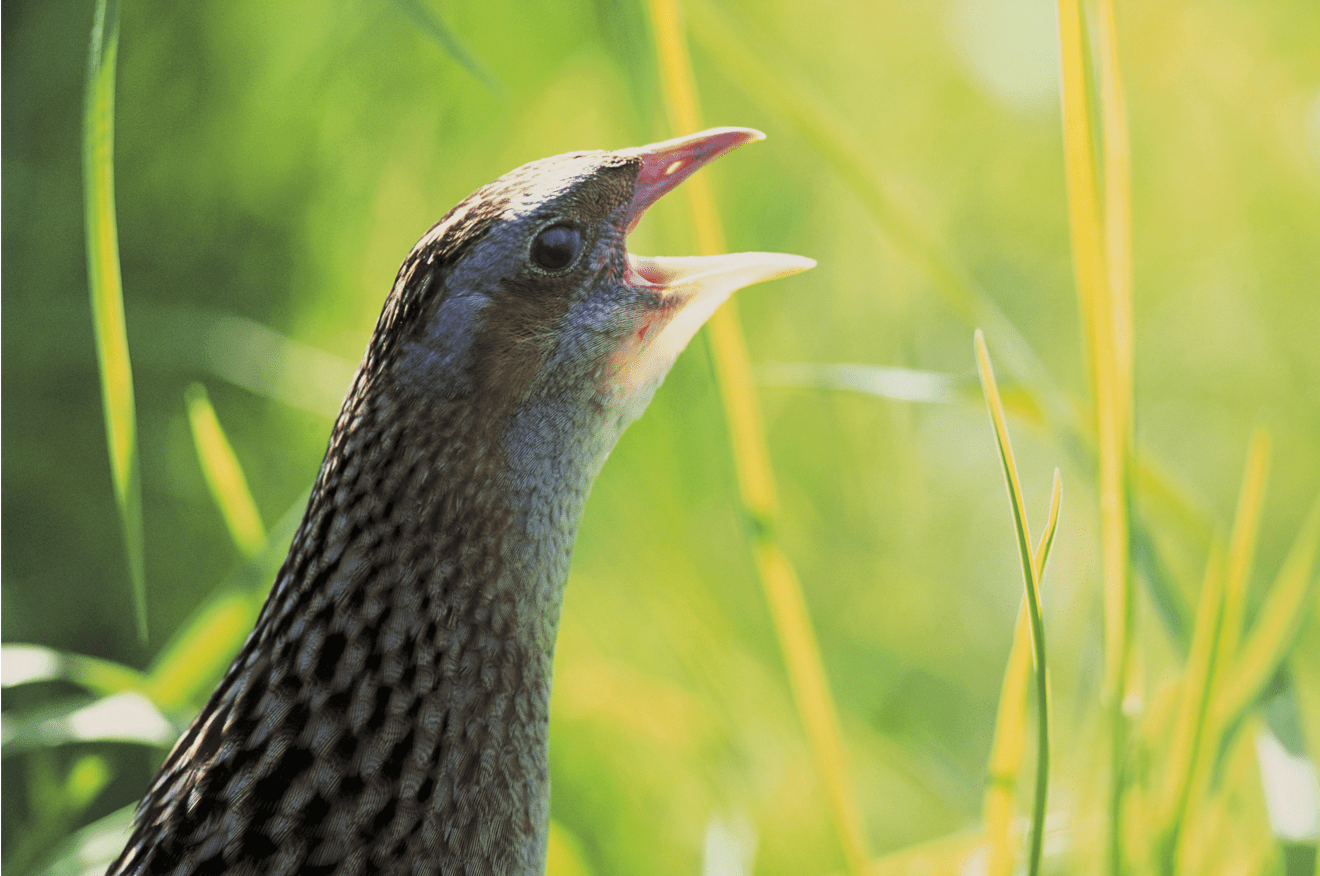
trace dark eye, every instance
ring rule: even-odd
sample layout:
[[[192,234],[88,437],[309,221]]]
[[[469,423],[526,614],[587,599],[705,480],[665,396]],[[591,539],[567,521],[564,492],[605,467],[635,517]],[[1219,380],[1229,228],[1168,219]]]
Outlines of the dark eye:
[[[581,243],[581,233],[579,229],[566,225],[553,225],[538,233],[531,246],[531,256],[536,265],[545,270],[558,271],[568,266],[576,259]]]

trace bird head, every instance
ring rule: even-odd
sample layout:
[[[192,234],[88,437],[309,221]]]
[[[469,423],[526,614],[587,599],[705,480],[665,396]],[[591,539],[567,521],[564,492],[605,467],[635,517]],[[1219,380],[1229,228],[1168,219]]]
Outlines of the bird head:
[[[582,409],[604,414],[614,435],[641,412],[681,350],[715,309],[739,287],[805,270],[815,262],[799,256],[763,253],[668,258],[637,256],[627,251],[627,236],[653,203],[711,160],[764,135],[745,128],[720,128],[639,148],[571,153],[529,163],[474,192],[439,221],[418,243],[400,270],[363,370],[391,371],[392,382],[431,398],[451,400],[472,396],[487,405],[510,411],[529,405],[560,419]]]

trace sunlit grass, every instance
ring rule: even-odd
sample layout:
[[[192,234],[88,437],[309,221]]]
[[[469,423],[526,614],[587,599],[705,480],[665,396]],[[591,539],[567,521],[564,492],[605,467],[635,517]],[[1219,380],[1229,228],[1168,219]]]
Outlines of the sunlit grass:
[[[1062,487],[1059,472],[1056,468],[1046,526],[1034,553],[1022,491],[1005,418],[983,334],[978,330],[975,337],[976,362],[988,405],[1010,499],[1024,579],[1024,607],[1030,633],[1031,653],[1035,670],[1037,711],[1036,768],[1027,872],[1033,876],[1040,873],[1048,796],[1050,753],[1050,713],[1048,659],[1039,587],[1057,526]],[[1001,699],[996,744],[991,755],[987,816],[988,868],[992,875],[1011,871],[1010,840],[1005,810],[1010,804],[1015,762],[1021,758],[1025,701],[1012,674],[1023,671],[1014,664],[1025,662],[1021,655],[1025,650],[1016,645],[1023,625],[1020,621],[1004,684],[1008,697]],[[1006,788],[996,787],[1009,782]]]
[[[693,36],[718,61],[725,75],[732,77],[749,99],[762,105],[768,113],[792,127],[848,187],[884,234],[923,272],[948,305],[968,326],[987,325],[997,338],[1010,372],[1032,394],[1034,402],[1063,424],[1069,421],[1072,414],[1053,378],[1029,344],[946,245],[895,204],[883,174],[867,146],[839,108],[834,108],[806,85],[807,77],[785,66],[782,58],[770,58],[749,48],[753,32],[747,22],[735,22],[706,0],[693,0],[684,7],[690,16]]]
[[[267,535],[241,467],[204,388],[199,383],[189,386],[186,399],[194,443],[207,485],[224,519],[234,543],[245,556],[251,556],[261,548]]]
[[[832,815],[849,871],[855,876],[863,876],[869,857],[847,765],[839,719],[796,571],[780,544],[776,531],[778,502],[749,361],[733,299],[721,307],[708,322],[707,332],[730,435],[742,506],[751,523],[751,550],[785,660],[791,687],[826,789]],[[677,0],[649,0],[648,4],[670,126],[675,136],[702,129],[694,75],[687,50],[686,36]],[[725,251],[724,237],[707,177],[699,174],[684,184],[700,254],[713,254]]]
[[[1155,842],[1162,847],[1165,867],[1169,867],[1179,827],[1185,816],[1193,767],[1205,742],[1205,729],[1213,671],[1222,636],[1222,614],[1224,581],[1221,550],[1217,544],[1210,554],[1198,604],[1186,667],[1178,689],[1178,703],[1171,734],[1172,741],[1163,762],[1162,781],[1154,799]]]
[[[87,75],[82,139],[83,193],[88,275],[103,406],[113,482],[125,546],[139,636],[145,641],[147,634],[142,508],[133,384],[125,322],[114,192],[114,93],[118,51],[119,7],[117,0],[97,0]]]
[[[1059,0],[1064,157],[1074,269],[1093,398],[1098,466],[1101,560],[1104,600],[1104,693],[1108,706],[1110,728],[1109,869],[1116,876],[1122,870],[1121,810],[1127,747],[1127,722],[1122,710],[1129,680],[1132,639],[1133,603],[1129,526],[1133,391],[1132,380],[1130,209],[1124,94],[1112,3],[1102,0],[1100,16],[1100,135],[1093,130],[1095,86],[1089,64],[1085,11],[1081,0]],[[1099,183],[1103,175],[1106,185],[1103,202]]]
[[[1039,128],[1057,137],[1053,116],[1040,112],[1003,112],[983,97],[956,96],[967,85],[956,71],[934,91],[948,104],[926,102],[919,110],[981,135],[998,125],[1021,130],[987,143],[985,163],[950,168],[948,190],[918,177],[929,168],[885,166],[870,138],[908,135],[919,123],[883,115],[860,103],[875,98],[887,114],[893,107],[877,89],[920,87],[916,82],[875,82],[819,61],[794,41],[791,9],[767,13],[705,1],[650,0],[658,81],[647,50],[604,60],[603,43],[571,43],[590,27],[536,35],[519,44],[526,72],[495,52],[503,40],[470,26],[495,11],[444,7],[446,24],[436,33],[430,1],[385,4],[379,21],[391,28],[404,10],[419,25],[426,66],[425,100],[385,105],[367,122],[353,114],[352,101],[317,110],[314,137],[343,163],[343,130],[365,143],[364,155],[388,147],[395,132],[374,136],[366,128],[398,117],[421,118],[441,103],[421,140],[438,130],[445,185],[483,182],[457,161],[465,148],[504,150],[525,157],[525,144],[502,132],[536,126],[541,104],[566,82],[600,89],[552,105],[554,123],[576,124],[578,107],[606,95],[594,132],[620,137],[645,127],[659,137],[703,128],[695,81],[711,107],[768,130],[788,129],[822,170],[811,182],[827,192],[817,201],[804,194],[793,179],[773,179],[804,228],[779,229],[825,249],[843,240],[857,243],[862,269],[846,274],[832,259],[821,267],[838,272],[827,310],[802,335],[828,328],[830,342],[814,349],[782,330],[766,358],[817,360],[755,372],[769,383],[866,393],[873,401],[798,391],[757,399],[735,301],[713,320],[708,336],[733,448],[733,464],[770,624],[759,618],[756,592],[738,603],[738,560],[711,576],[688,575],[716,594],[699,604],[663,569],[676,609],[645,627],[659,655],[587,651],[581,641],[627,625],[629,610],[584,612],[582,602],[565,611],[578,650],[562,647],[557,730],[568,725],[598,748],[557,763],[551,875],[662,871],[655,862],[686,856],[697,873],[701,830],[686,828],[745,811],[759,834],[754,873],[829,873],[840,859],[855,874],[1137,873],[1296,873],[1299,852],[1313,853],[1314,839],[1279,828],[1270,821],[1278,801],[1309,787],[1270,777],[1266,742],[1278,735],[1293,754],[1320,751],[1320,618],[1316,617],[1320,503],[1315,497],[1304,449],[1313,424],[1305,417],[1282,423],[1270,386],[1254,385],[1277,446],[1259,429],[1247,446],[1235,513],[1229,498],[1253,411],[1228,410],[1219,397],[1260,376],[1242,368],[1280,355],[1274,348],[1218,349],[1201,357],[1175,357],[1154,331],[1161,308],[1177,298],[1166,276],[1176,249],[1178,279],[1240,323],[1244,345],[1279,337],[1307,290],[1274,291],[1256,311],[1245,266],[1267,280],[1260,242],[1226,219],[1234,205],[1216,185],[1210,196],[1224,212],[1204,221],[1227,266],[1184,275],[1182,229],[1139,225],[1134,255],[1133,199],[1138,223],[1180,214],[1161,202],[1170,192],[1165,150],[1194,165],[1197,156],[1177,139],[1181,123],[1161,102],[1172,92],[1152,76],[1151,36],[1169,33],[1158,9],[1127,9],[1121,22],[1110,0],[1059,3],[1067,209],[1059,199],[1053,169],[1039,174],[1049,184],[1017,184],[1013,208],[1049,200],[1053,228],[1069,217],[1081,336],[1017,289],[1021,271],[1042,270],[1025,284],[1064,295],[1045,261],[1026,269],[1015,254],[1000,254],[1008,265],[960,248],[970,235],[1009,233],[984,224],[1017,214],[985,209],[1002,166],[993,150],[1031,142]],[[192,612],[172,638],[145,654],[99,639],[87,649],[122,663],[47,647],[7,645],[4,654],[6,765],[23,793],[7,799],[5,866],[14,873],[100,870],[123,845],[126,768],[140,772],[143,746],[157,751],[165,723],[181,727],[201,703],[244,641],[297,523],[304,499],[267,533],[219,419],[202,392],[189,392],[185,409],[177,401],[194,379],[223,380],[264,397],[280,413],[262,417],[259,433],[238,421],[240,407],[222,409],[234,440],[260,433],[272,446],[238,445],[254,477],[268,477],[300,439],[281,405],[314,411],[320,431],[360,339],[338,340],[302,333],[297,311],[287,323],[248,307],[241,296],[221,309],[203,364],[166,361],[167,355],[139,340],[136,344],[154,594],[174,596],[174,621]],[[982,589],[965,601],[925,593],[935,582],[914,567],[975,574],[1001,558],[977,555],[968,563],[943,562],[946,555],[979,543],[978,504],[993,490],[969,488],[988,461],[966,448],[987,447],[979,430],[955,434],[949,424],[976,422],[980,399],[959,339],[955,357],[940,348],[946,313],[985,329],[1006,382],[997,387],[1010,420],[992,414],[1001,449],[1012,424],[1025,471],[1045,455],[1068,459],[1070,509],[1059,532],[1049,588],[1052,693],[1033,687],[1032,662],[1044,669],[1044,637],[1038,629],[1041,580],[1060,493],[1055,492],[1046,533],[1032,542],[1010,457],[1002,457],[1012,495],[1025,590],[996,705],[992,688],[1007,644],[1011,575],[969,584]],[[117,2],[105,0],[97,8],[84,126],[84,201],[96,344],[118,522],[143,624],[141,507],[132,388],[114,219],[112,144]],[[958,657],[890,633],[862,644],[863,611],[948,610],[948,629],[990,671],[976,676],[949,666]],[[887,292],[896,255],[922,276],[906,291],[917,330],[892,349],[868,337],[886,328],[853,322],[853,309]],[[1170,458],[1167,418],[1211,406],[1184,394],[1153,393],[1151,375],[1166,368],[1212,367],[1214,404],[1220,406],[1205,422],[1188,421],[1188,460]],[[1159,53],[1179,62],[1216,49],[1208,23],[1235,33],[1224,11],[1187,7],[1178,11],[1189,40],[1184,47],[1161,43]],[[673,197],[690,199],[692,223],[702,252],[724,250],[723,230],[708,184],[699,173]],[[876,462],[875,440],[892,434],[868,418],[880,410],[903,439],[904,464],[923,469],[890,495],[874,491],[893,472]],[[262,202],[248,191],[244,217],[315,237],[317,258],[324,257],[326,219],[313,235],[299,225],[296,203]],[[169,549],[203,552],[224,559],[207,579],[158,579],[155,565]],[[137,742],[109,742],[85,721],[110,702],[143,719]],[[1290,210],[1306,199],[1269,195],[1271,173],[1297,175],[1270,155],[1252,164],[1263,205],[1280,209],[1279,236],[1289,234]],[[177,547],[154,535],[177,509],[196,510],[211,543]],[[954,721],[909,697],[929,673],[969,705]],[[1244,59],[1266,58],[1260,34],[1243,29],[1242,54],[1214,58],[1226,76],[1245,76]],[[809,469],[823,460],[868,501],[824,495]],[[908,780],[945,807],[917,814],[893,802],[890,790]],[[252,31],[272,41],[249,46],[253,89],[267,88],[259,57],[287,47],[276,30]],[[926,22],[917,11],[905,20],[888,9],[856,10],[858,30],[891,21],[904,28]],[[139,288],[134,267],[155,256],[123,225],[129,289]],[[684,505],[659,522],[668,534],[710,522]],[[1219,120],[1222,83],[1196,87],[1198,111]],[[706,475],[710,441],[694,442],[676,482],[690,470]],[[1141,315],[1144,361],[1141,408],[1134,393],[1135,323]],[[310,70],[322,34],[307,29],[308,43],[283,56]],[[856,200],[862,222],[834,224],[836,195]],[[824,434],[856,428],[863,451],[851,457]],[[669,121],[636,97],[661,84]],[[442,90],[478,94],[477,111],[446,103]],[[1036,240],[1048,259],[1063,266],[1067,255],[1053,236]],[[316,183],[341,198],[343,180],[318,166]],[[1206,150],[1243,148],[1230,132],[1214,132]],[[898,570],[875,592],[848,580]],[[1253,93],[1252,98],[1288,109],[1296,94]],[[8,588],[36,587],[42,579],[6,571]],[[352,94],[381,100],[369,78],[356,77]],[[634,735],[663,751],[663,758],[635,756]],[[225,518],[227,537],[213,523],[203,483]],[[802,412],[828,410],[838,421],[789,421]],[[752,607],[736,624],[702,614]],[[1128,98],[1132,96],[1136,157],[1128,153]],[[156,62],[147,48],[133,62],[143,78]],[[927,214],[905,214],[914,183]],[[509,101],[495,100],[471,79],[508,90]],[[868,233],[880,232],[894,251],[875,254]],[[984,759],[966,753],[968,737],[987,746]],[[774,436],[778,472],[772,473],[765,430]],[[308,284],[294,266],[290,301]],[[1038,734],[1036,787],[1026,778]],[[860,49],[839,33],[839,59]],[[28,372],[20,376],[43,384],[68,378]],[[741,697],[750,677],[765,704]],[[789,691],[783,692],[774,645],[779,644]],[[257,274],[278,296],[286,279]],[[30,557],[35,550],[7,541],[9,555]],[[610,537],[641,539],[611,520]],[[1151,446],[1163,416],[1163,460]],[[796,565],[818,614],[810,620]],[[12,630],[29,621],[5,604]],[[266,174],[288,174],[302,152]],[[111,565],[103,572],[107,588],[123,576]],[[899,521],[894,531],[876,531],[876,519]],[[435,180],[408,181],[429,197]],[[821,645],[839,676],[827,679]],[[224,252],[223,262],[242,264],[244,253]],[[783,316],[755,313],[758,327]],[[687,58],[687,26],[698,57]],[[372,186],[370,173],[352,177],[356,184]],[[933,138],[946,136],[948,127],[929,126]],[[1298,275],[1310,276],[1309,263],[1296,262]],[[584,136],[581,147],[610,145]],[[614,816],[624,810],[641,813],[632,820]],[[1033,676],[1038,686],[1048,680],[1043,670]]]
[[[1320,544],[1320,500],[1316,501],[1256,615],[1254,624],[1239,648],[1232,665],[1225,668],[1215,709],[1215,722],[1221,726],[1229,726],[1260,697],[1266,686],[1279,670],[1290,650],[1296,643],[1314,603],[1316,588],[1316,560]]]

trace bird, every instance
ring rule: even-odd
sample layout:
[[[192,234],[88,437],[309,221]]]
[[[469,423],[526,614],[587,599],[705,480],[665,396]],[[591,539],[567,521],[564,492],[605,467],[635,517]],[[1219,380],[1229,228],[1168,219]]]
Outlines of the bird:
[[[403,261],[335,423],[300,526],[250,635],[207,703],[167,756],[138,807],[126,847],[107,873],[365,876],[369,874],[541,874],[545,870],[549,821],[548,728],[554,646],[573,543],[589,489],[624,428],[641,414],[683,347],[734,289],[814,267],[809,258],[771,253],[646,258],[628,252],[625,239],[649,206],[707,163],[764,134],[728,126],[636,148],[574,152],[527,163],[472,193],[430,228]]]

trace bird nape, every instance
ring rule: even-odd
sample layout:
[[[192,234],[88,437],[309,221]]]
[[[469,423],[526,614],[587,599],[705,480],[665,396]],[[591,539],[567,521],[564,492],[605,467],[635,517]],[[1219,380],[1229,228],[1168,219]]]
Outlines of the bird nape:
[[[526,164],[473,193],[430,229],[403,262],[333,430],[303,521],[250,636],[205,707],[165,760],[137,812],[130,840],[110,874],[536,874],[544,871],[549,814],[548,723],[553,651],[571,550],[589,487],[624,427],[641,413],[674,360],[707,317],[737,288],[811,268],[810,258],[765,253],[650,259],[626,252],[625,237],[649,206],[706,163],[762,135],[749,129],[721,128],[641,148],[571,153]]]

